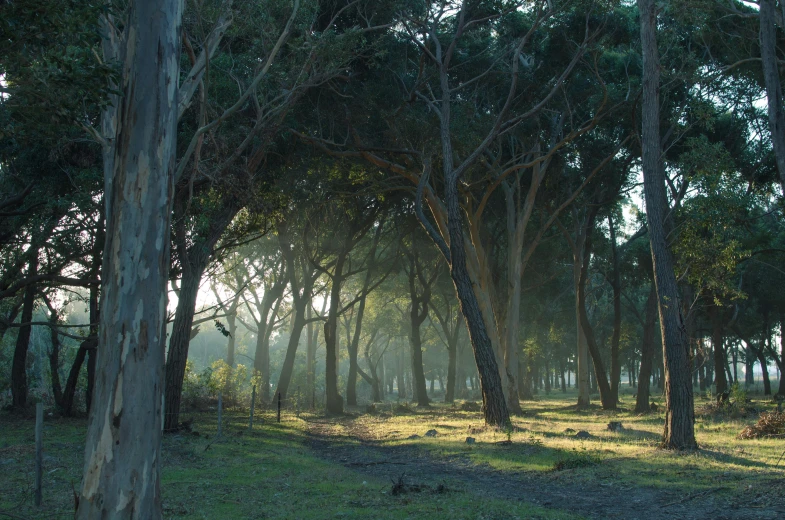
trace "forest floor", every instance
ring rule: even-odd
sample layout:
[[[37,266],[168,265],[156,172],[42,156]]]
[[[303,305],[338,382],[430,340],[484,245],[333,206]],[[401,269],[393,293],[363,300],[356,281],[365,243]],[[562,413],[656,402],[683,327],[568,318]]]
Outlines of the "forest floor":
[[[761,519],[785,517],[785,461],[778,460],[785,449],[783,439],[737,440],[736,435],[772,403],[755,399],[739,412],[719,413],[702,400],[697,401],[696,433],[701,449],[684,455],[657,449],[663,424],[662,412],[640,416],[623,410],[634,405],[626,395],[619,412],[575,411],[573,396],[554,395],[524,404],[525,415],[514,418],[511,431],[483,427],[481,412],[440,404],[424,409],[391,403],[377,404],[371,413],[350,413],[339,417],[285,412],[279,424],[270,411],[258,414],[253,432],[248,432],[247,411],[229,410],[224,415],[223,434],[216,439],[216,412],[194,414],[194,432],[164,436],[162,489],[165,518],[244,518],[483,519],[520,518]],[[34,461],[33,420],[0,414],[0,518],[73,518],[73,486],[78,489],[81,476],[86,420],[46,417],[44,433],[44,500],[42,509],[31,505]],[[608,430],[609,421],[621,422],[622,430]],[[590,436],[582,440],[575,435],[583,430]]]

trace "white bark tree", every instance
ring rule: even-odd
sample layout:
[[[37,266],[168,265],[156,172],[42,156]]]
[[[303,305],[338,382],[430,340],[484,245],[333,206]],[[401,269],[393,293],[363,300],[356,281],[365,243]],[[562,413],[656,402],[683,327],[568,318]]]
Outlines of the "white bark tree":
[[[105,182],[106,232],[102,278],[102,294],[96,386],[87,437],[84,474],[76,517],[84,520],[103,517],[153,519],[162,517],[160,486],[163,367],[166,330],[167,285],[170,255],[170,222],[178,111],[178,84],[182,1],[176,0],[152,1],[130,1],[118,16],[108,14],[104,20],[104,59],[118,61],[121,67],[117,94],[104,114],[102,124]]]

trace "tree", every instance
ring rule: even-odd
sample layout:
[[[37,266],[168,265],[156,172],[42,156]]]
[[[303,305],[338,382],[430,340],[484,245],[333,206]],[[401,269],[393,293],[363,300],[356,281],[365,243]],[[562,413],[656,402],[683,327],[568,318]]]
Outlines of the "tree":
[[[638,0],[640,16],[643,57],[642,134],[644,189],[646,212],[655,282],[657,293],[665,370],[666,419],[663,436],[663,447],[670,449],[692,449],[697,447],[694,434],[694,407],[690,373],[689,348],[683,323],[673,263],[666,236],[666,218],[667,204],[660,138],[659,73],[659,58],[657,46],[657,13],[655,0]]]
[[[76,516],[81,519],[111,516],[115,518],[162,518],[160,487],[163,372],[172,186],[175,165],[180,33],[182,3],[170,0],[158,3],[130,2],[124,11],[103,16],[105,61],[117,60],[122,67],[116,94],[103,114],[106,234],[102,275],[102,297],[95,397],[87,434],[84,475]]]

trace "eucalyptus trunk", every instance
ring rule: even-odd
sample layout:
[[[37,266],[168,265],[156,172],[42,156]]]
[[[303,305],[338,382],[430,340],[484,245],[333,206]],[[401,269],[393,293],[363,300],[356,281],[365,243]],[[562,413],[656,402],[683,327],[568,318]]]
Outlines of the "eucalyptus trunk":
[[[175,162],[180,36],[182,1],[168,0],[161,2],[129,2],[123,23],[104,24],[106,59],[119,59],[121,74],[116,106],[106,109],[103,128],[107,139],[104,150],[106,235],[102,271],[101,307],[94,400],[86,440],[84,474],[76,514],[76,518],[159,519],[163,515],[160,489],[163,373],[166,331],[167,286],[169,269],[172,186]],[[116,33],[117,25],[125,29],[121,36]]]

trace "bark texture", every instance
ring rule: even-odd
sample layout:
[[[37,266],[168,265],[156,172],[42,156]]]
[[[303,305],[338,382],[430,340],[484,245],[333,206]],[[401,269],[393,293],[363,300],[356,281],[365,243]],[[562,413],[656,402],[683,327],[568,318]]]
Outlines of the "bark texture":
[[[658,301],[664,361],[665,383],[665,423],[662,447],[669,449],[693,449],[697,447],[694,434],[694,406],[690,370],[689,347],[681,314],[677,283],[665,228],[665,218],[668,207],[665,189],[665,176],[660,138],[659,109],[660,67],[656,35],[657,13],[655,0],[638,0],[640,16],[643,57],[642,133],[644,190],[647,220]]]
[[[764,75],[764,81],[766,90],[771,140],[775,155],[776,163],[781,185],[785,193],[785,112],[783,108],[783,98],[776,51],[775,0],[759,0],[760,9],[759,13],[760,25],[759,37],[760,41],[762,66]]]
[[[182,2],[175,0],[159,2],[129,2],[123,23],[105,24],[105,58],[118,59],[122,67],[116,102],[104,116],[104,131],[112,127],[105,149],[105,173],[106,235],[102,276],[102,296],[95,392],[86,441],[84,474],[76,518],[155,519],[163,517],[160,488],[163,380],[172,188],[177,115],[180,32]],[[117,25],[124,27],[122,35],[115,32]]]

